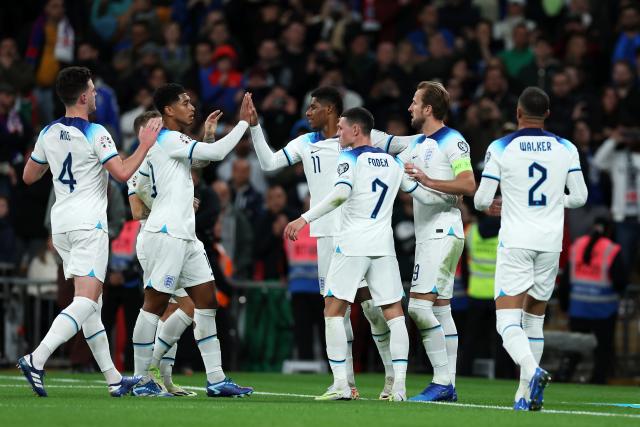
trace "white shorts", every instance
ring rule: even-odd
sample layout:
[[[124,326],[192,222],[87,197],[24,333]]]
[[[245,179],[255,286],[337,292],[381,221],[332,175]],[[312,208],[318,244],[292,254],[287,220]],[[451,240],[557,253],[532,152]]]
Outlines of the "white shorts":
[[[136,251],[138,259],[143,270],[143,272],[147,272],[147,260],[146,256],[144,252],[144,239],[143,237],[144,233],[140,232],[137,237],[136,246]],[[173,296],[178,298],[187,297],[188,295],[185,289],[177,287],[174,292]],[[178,303],[173,297],[170,299],[170,303]]]
[[[215,280],[203,244],[198,240],[191,241],[172,237],[165,233],[155,233],[144,231],[144,253],[146,257],[146,269],[144,269],[144,281],[145,287],[151,287],[159,292],[174,294],[177,289],[192,287]]]
[[[320,291],[320,295],[324,295],[325,284],[328,273],[333,255],[335,253],[336,245],[335,239],[333,236],[317,237],[318,273]],[[358,288],[362,288],[367,287],[367,283],[364,279],[359,283]]]
[[[553,292],[558,271],[560,253],[554,252],[542,252],[533,250],[499,247],[497,255],[494,297],[519,295],[526,292],[535,299],[541,301],[548,301]]]
[[[464,239],[460,239],[454,236],[447,236],[437,239],[430,239],[416,245],[414,271],[410,291],[423,294],[432,293],[437,293],[437,299],[451,299],[453,295],[454,279],[457,266],[464,247]]]
[[[364,256],[346,256],[341,253],[334,253],[327,277],[324,297],[331,296],[353,303],[358,289],[364,276],[366,280],[375,306],[380,306],[390,304],[400,301],[404,295],[397,260],[395,256],[368,257]]]
[[[109,255],[109,244],[108,233],[101,229],[93,229],[91,230],[76,230],[52,235],[53,244],[63,261],[63,268],[66,279],[86,276],[95,277],[104,284]]]

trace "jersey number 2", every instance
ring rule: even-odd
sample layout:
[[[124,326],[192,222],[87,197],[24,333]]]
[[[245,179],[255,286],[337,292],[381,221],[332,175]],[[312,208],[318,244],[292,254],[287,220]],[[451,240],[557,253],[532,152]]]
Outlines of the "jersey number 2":
[[[388,185],[387,185],[379,179],[377,177],[372,183],[372,192],[376,192],[379,186],[382,190],[379,198],[374,209],[371,214],[371,218],[374,219],[376,218],[382,205],[388,189]]]
[[[528,202],[529,206],[546,206],[547,202],[546,194],[540,192],[540,197],[537,199],[534,193],[547,178],[547,169],[539,164],[535,162],[529,166],[528,170],[528,174],[529,178],[535,178],[535,171],[540,172],[541,176],[533,185],[530,189],[528,194]]]
[[[72,171],[72,155],[73,154],[69,153],[62,165],[62,170],[58,178],[62,184],[69,185],[69,190],[71,194],[74,190],[77,182],[74,178]],[[68,175],[69,179],[65,179],[65,175]]]

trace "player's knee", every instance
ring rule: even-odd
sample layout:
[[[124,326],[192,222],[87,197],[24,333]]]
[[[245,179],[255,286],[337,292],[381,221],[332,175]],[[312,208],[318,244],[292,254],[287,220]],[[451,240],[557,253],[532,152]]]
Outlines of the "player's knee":
[[[429,329],[439,325],[439,323],[433,312],[432,305],[430,301],[411,298],[408,307],[408,312],[410,316],[417,325],[419,329]]]
[[[503,336],[503,335],[509,328],[514,327],[521,327],[522,315],[522,310],[514,309],[503,309],[496,311],[496,329],[499,335]]]

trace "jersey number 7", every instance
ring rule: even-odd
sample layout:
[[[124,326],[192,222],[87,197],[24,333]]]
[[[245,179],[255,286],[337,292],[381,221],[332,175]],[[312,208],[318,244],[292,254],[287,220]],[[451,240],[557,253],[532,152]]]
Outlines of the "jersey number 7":
[[[388,185],[381,181],[380,179],[376,178],[372,183],[372,192],[376,193],[378,187],[382,188],[380,196],[372,213],[371,214],[371,218],[374,219],[376,218],[382,205],[388,189]]]

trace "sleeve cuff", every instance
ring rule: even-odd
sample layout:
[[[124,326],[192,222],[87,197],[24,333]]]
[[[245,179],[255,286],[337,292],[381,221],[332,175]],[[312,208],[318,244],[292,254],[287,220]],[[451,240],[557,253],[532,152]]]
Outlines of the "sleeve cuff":
[[[33,161],[39,164],[44,165],[49,164],[46,161],[42,160],[39,159],[32,154],[30,157]]]
[[[118,154],[117,152],[106,156],[102,161],[101,159],[101,164],[103,165],[110,160],[115,157],[119,155]]]

